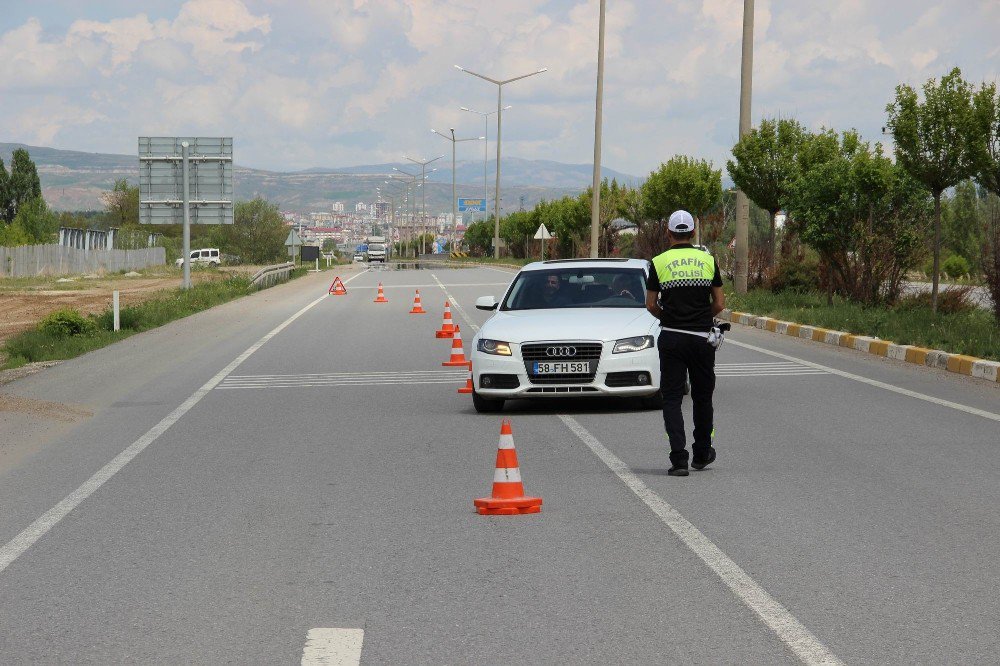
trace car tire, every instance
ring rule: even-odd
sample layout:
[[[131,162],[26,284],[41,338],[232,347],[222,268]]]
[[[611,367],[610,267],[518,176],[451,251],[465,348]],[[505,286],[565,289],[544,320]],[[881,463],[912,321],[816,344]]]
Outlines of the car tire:
[[[502,411],[505,403],[505,399],[488,399],[473,391],[472,396],[474,409],[479,413],[497,413]]]

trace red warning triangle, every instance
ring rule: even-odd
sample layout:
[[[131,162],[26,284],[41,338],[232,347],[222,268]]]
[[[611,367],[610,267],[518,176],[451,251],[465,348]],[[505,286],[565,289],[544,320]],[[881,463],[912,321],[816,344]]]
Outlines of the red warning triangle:
[[[329,289],[329,294],[334,295],[345,295],[347,292],[346,288],[344,284],[339,276],[337,276],[331,285]]]

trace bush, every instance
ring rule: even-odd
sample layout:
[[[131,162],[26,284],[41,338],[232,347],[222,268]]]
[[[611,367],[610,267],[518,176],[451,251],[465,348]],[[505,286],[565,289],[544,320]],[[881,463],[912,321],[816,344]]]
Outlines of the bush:
[[[92,319],[85,317],[76,310],[66,308],[52,312],[39,322],[37,330],[54,337],[65,337],[85,335],[97,331],[97,325]]]
[[[786,291],[804,293],[818,290],[820,286],[820,275],[818,261],[811,257],[803,257],[791,256],[782,258],[773,275],[770,287],[772,292],[779,293]]]
[[[938,311],[944,314],[956,314],[976,309],[976,305],[971,300],[972,286],[965,285],[940,290],[938,296]],[[920,308],[930,308],[931,300],[931,291],[923,291],[918,293],[908,295],[900,301],[899,308],[910,310]]]
[[[942,272],[948,277],[954,280],[962,278],[970,274],[971,270],[970,263],[963,257],[959,255],[952,255],[942,262],[941,267]]]

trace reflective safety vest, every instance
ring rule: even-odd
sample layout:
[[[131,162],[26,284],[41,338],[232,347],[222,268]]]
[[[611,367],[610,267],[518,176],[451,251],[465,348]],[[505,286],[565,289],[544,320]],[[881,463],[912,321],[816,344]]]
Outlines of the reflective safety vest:
[[[716,268],[714,257],[706,251],[692,247],[670,249],[654,257],[652,262],[659,280],[661,290],[665,290],[678,287],[711,287]]]

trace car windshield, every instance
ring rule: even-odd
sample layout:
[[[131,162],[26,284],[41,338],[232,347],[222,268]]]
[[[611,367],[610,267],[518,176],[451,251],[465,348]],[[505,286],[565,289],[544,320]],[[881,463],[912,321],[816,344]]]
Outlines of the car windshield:
[[[370,244],[369,247],[369,251],[383,251],[385,248],[385,246],[381,244]]]
[[[645,272],[637,268],[601,267],[597,268],[556,268],[549,270],[526,271],[518,274],[500,309],[505,310],[556,309],[569,308],[645,308]]]

